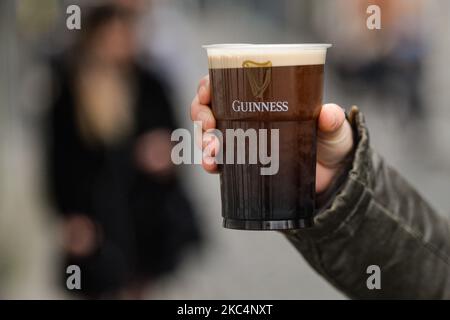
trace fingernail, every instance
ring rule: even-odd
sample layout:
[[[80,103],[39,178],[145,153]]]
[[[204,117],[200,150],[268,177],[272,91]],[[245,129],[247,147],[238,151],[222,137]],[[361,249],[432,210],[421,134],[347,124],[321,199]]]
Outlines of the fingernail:
[[[333,113],[333,121],[332,128],[333,130],[336,129],[338,120],[338,118],[336,114],[337,113]]]
[[[201,90],[207,90],[207,87],[209,83],[208,79],[203,79],[205,80],[202,80],[198,87],[197,93],[198,92],[199,94]]]
[[[205,85],[202,85],[199,90],[198,95],[199,93],[199,97],[202,96],[200,97],[204,97],[206,93],[207,89],[206,89]]]
[[[211,141],[209,137],[209,136],[206,135],[208,134],[204,134],[203,137],[202,143],[202,147],[205,148],[209,145]]]
[[[198,120],[205,124],[207,122],[210,120],[210,115],[205,111],[200,111],[197,116]]]
[[[203,89],[201,88],[204,88],[204,84],[203,83],[199,85],[197,89],[197,93],[201,93],[199,92]]]

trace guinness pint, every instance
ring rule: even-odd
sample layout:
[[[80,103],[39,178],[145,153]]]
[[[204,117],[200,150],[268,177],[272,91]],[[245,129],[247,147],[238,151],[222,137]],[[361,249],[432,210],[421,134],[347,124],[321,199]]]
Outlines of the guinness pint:
[[[221,192],[223,224],[225,228],[251,230],[281,230],[313,227],[315,203],[316,147],[317,119],[321,109],[323,90],[324,66],[328,45],[320,44],[274,45],[226,44],[206,46],[212,92],[212,110],[217,121],[217,129],[222,133],[223,155],[224,162],[220,166]],[[268,164],[260,158],[265,154],[277,163],[274,170],[264,171]],[[230,140],[239,139],[238,135],[225,134],[231,130],[245,134],[241,144]],[[241,152],[246,160],[260,156],[257,161],[233,161]],[[258,140],[253,144],[249,141],[252,137]]]

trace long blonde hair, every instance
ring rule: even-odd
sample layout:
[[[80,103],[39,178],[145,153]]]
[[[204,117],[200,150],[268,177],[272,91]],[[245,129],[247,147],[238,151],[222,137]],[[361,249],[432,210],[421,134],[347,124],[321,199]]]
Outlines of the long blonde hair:
[[[123,75],[120,71],[112,67],[100,67],[90,68],[81,68],[80,72],[77,77],[76,92],[77,99],[76,104],[76,111],[78,125],[82,137],[89,143],[99,143],[107,145],[112,145],[119,142],[130,134],[134,125],[133,112],[133,87],[128,78]]]
[[[74,79],[76,102],[76,118],[81,135],[87,143],[99,143],[109,145],[117,143],[130,134],[134,125],[133,111],[134,101],[133,82],[129,71],[129,67],[104,61],[91,52],[93,47],[97,44],[96,34],[101,28],[115,22],[128,23],[133,22],[133,14],[128,10],[112,4],[96,6],[90,11],[85,20],[83,29],[79,36],[72,53],[77,56],[74,60]]]

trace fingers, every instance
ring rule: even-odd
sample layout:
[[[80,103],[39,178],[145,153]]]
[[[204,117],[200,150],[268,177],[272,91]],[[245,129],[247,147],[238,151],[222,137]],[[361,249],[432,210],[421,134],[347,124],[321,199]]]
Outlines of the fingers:
[[[200,80],[197,91],[199,98],[199,102],[202,104],[207,105],[210,103],[211,95],[210,86],[209,75],[207,75]]]
[[[334,168],[338,167],[353,148],[353,136],[350,124],[346,121],[344,112],[342,108],[335,104],[327,104],[322,107],[319,117],[318,124],[319,129],[318,134],[318,143],[317,147],[318,157],[318,162],[325,167],[330,168]]]
[[[203,130],[214,129],[216,125],[216,122],[212,112],[210,108],[206,105],[204,105],[199,102],[199,98],[197,94],[193,100],[191,106],[191,118],[193,121],[197,121],[201,122],[202,128]]]
[[[353,137],[350,125],[345,119],[345,113],[337,104],[327,104],[322,107],[318,122],[318,162],[325,168],[338,168],[353,147]],[[216,121],[209,105],[211,101],[211,94],[209,77],[206,76],[200,80],[197,90],[197,93],[192,102],[191,107],[191,120],[201,122],[202,128],[202,133],[208,130],[213,130],[216,126]],[[203,139],[199,141],[202,146],[203,152],[203,167],[209,172],[217,172],[217,166],[214,161],[214,151],[217,146],[216,144],[210,145],[211,141],[207,142]]]
[[[218,137],[212,132],[206,132],[203,137],[203,145],[204,147],[202,157],[202,165],[205,170],[210,173],[218,173],[218,166],[216,162],[216,156],[220,151],[220,142]]]
[[[209,106],[210,100],[211,99],[210,92],[209,77],[207,76],[201,79],[198,88],[197,93],[192,102],[190,111],[191,113],[191,119],[194,121],[200,121],[202,124],[202,129],[205,130],[214,129],[216,125],[216,122],[212,112]]]
[[[331,184],[335,176],[338,171],[338,168],[330,168],[323,165],[319,162],[318,161],[316,168],[316,193],[321,193],[328,189],[328,188]]]
[[[319,116],[319,130],[324,134],[332,134],[336,132],[343,124],[345,120],[345,114],[342,108],[335,104],[325,104],[322,108],[321,112]]]
[[[195,139],[198,147],[202,149],[202,165],[205,170],[210,173],[218,173],[218,167],[215,160],[215,156],[218,152],[220,145],[220,143],[216,136],[212,133],[207,131],[215,129],[216,123],[213,113],[209,106],[211,99],[209,76],[205,76],[200,81],[197,89],[197,93],[192,102],[190,111],[192,120],[201,122],[202,130],[196,133],[199,139]]]

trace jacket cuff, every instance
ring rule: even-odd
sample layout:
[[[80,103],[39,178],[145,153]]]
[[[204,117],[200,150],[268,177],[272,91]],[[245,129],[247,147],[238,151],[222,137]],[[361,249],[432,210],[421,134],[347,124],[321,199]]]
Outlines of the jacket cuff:
[[[355,231],[357,223],[353,223],[359,220],[356,213],[366,212],[362,207],[367,206],[371,198],[371,194],[368,190],[366,186],[371,185],[370,176],[372,169],[368,131],[366,127],[363,115],[357,107],[353,107],[348,117],[350,123],[354,132],[355,142],[356,147],[354,151],[353,161],[350,162],[349,170],[344,171],[344,175],[337,178],[339,185],[334,188],[333,196],[319,211],[315,217],[315,227],[308,229],[289,231],[288,234],[295,235],[309,236],[317,240],[333,237],[334,233],[345,228],[349,228]]]

